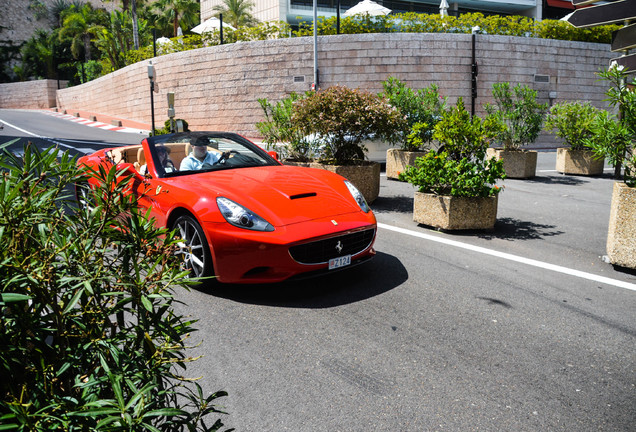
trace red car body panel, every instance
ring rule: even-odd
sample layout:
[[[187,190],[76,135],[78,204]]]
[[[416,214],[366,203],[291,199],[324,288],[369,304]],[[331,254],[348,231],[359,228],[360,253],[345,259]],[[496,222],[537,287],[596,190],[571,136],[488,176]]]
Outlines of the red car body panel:
[[[244,167],[205,172],[181,172],[175,176],[161,176],[152,157],[147,159],[147,174],[143,176],[135,172],[131,185],[131,192],[137,194],[139,206],[148,210],[158,226],[171,228],[176,216],[186,212],[193,216],[203,228],[212,257],[214,273],[221,283],[252,283],[275,282],[328,268],[328,262],[303,264],[291,257],[290,247],[336,237],[341,238],[351,233],[373,230],[368,246],[350,256],[352,263],[372,257],[375,253],[373,246],[375,238],[376,221],[372,211],[364,212],[352,195],[341,176],[324,170],[281,165],[270,158],[269,165]],[[256,231],[235,226],[227,222],[217,206],[217,197],[225,197],[255,213],[274,227],[273,231]],[[102,150],[79,159],[79,163],[94,168],[103,164],[108,170],[113,164],[113,152],[134,154],[137,145]],[[141,144],[146,155],[155,154],[147,138]],[[132,165],[116,160],[122,168],[128,167],[128,172],[133,172]]]

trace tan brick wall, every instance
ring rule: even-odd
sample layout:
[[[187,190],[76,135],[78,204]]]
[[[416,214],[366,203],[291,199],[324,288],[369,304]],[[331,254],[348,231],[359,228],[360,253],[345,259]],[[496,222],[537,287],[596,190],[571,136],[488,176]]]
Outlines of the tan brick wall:
[[[56,93],[58,84],[56,80],[40,80],[36,81],[32,81],[12,83],[0,83],[0,108],[44,109],[56,106]],[[66,81],[60,81],[61,85],[66,86]]]
[[[309,89],[313,78],[313,38],[294,38],[225,45],[162,56],[152,60],[156,67],[159,92],[155,94],[156,123],[160,126],[167,117],[167,92],[176,92],[176,116],[186,119],[194,130],[223,130],[236,132],[249,136],[256,136],[255,123],[264,118],[257,99],[262,98],[277,100],[293,91],[302,92]],[[455,34],[357,34],[319,37],[319,63],[321,88],[339,84],[378,92],[382,90],[381,82],[390,76],[396,76],[414,88],[422,88],[434,82],[453,104],[460,95],[470,107],[471,36]],[[548,101],[549,92],[557,92],[553,102],[578,99],[591,101],[594,105],[603,106],[605,85],[598,81],[595,72],[608,65],[611,55],[608,45],[501,36],[477,35],[476,54],[479,65],[477,113],[483,113],[481,106],[490,101],[492,83],[505,81],[525,84],[538,90],[541,101]],[[83,85],[57,91],[57,107],[70,111],[81,109],[150,123],[149,81],[147,77],[147,60]],[[549,76],[548,83],[535,82],[535,75]],[[295,82],[294,77],[303,77],[305,82]]]

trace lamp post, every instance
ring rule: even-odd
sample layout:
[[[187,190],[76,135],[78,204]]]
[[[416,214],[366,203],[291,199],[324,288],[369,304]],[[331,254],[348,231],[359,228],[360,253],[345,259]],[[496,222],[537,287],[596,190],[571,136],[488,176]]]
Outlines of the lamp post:
[[[477,96],[477,87],[478,65],[476,59],[476,33],[481,29],[477,26],[472,27],[471,44],[472,57],[471,70],[471,118],[475,113],[475,103]]]
[[[223,39],[223,15],[221,12],[219,15],[219,25],[220,43],[222,46],[224,42]]]
[[[340,0],[337,0],[336,23],[336,32],[339,36],[340,32],[340,9],[341,3],[340,5]]]
[[[154,80],[155,76],[155,71],[154,66],[151,61],[149,61],[148,68],[148,77],[150,81],[150,93],[151,115],[151,125],[152,135],[155,136],[155,126],[154,105],[154,94],[155,84]]]
[[[314,44],[313,48],[314,60],[314,75],[312,89],[313,90],[317,91],[319,84],[318,65],[318,61],[317,57],[318,53],[317,44],[317,0],[313,0],[313,40]]]

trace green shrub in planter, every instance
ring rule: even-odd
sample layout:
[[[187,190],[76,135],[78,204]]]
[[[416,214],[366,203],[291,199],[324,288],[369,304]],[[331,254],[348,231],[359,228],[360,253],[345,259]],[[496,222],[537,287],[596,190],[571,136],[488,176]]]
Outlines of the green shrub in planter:
[[[415,91],[395,77],[391,77],[382,83],[384,90],[379,96],[384,98],[403,115],[403,120],[396,125],[398,135],[397,139],[401,144],[401,149],[408,151],[417,151],[426,147],[431,140],[436,123],[441,119],[441,115],[446,108],[446,99],[439,95],[438,86],[432,83],[429,87]]]
[[[573,150],[584,150],[588,148],[585,145],[586,139],[592,135],[591,126],[594,120],[600,111],[588,102],[563,102],[553,105],[550,109],[546,118],[545,125],[545,129],[550,131],[554,130],[555,136],[564,139],[564,144],[569,146]]]
[[[518,84],[512,88],[508,82],[493,84],[493,96],[495,100],[494,104],[488,104],[484,107],[488,113],[498,117],[505,126],[496,139],[503,144],[504,150],[518,150],[521,146],[533,143],[541,131],[548,104],[539,104],[536,100],[537,92],[524,85]]]
[[[463,100],[459,98],[457,105],[444,114],[442,120],[436,125],[434,137],[442,143],[443,149],[438,152],[431,150],[426,156],[416,159],[415,166],[408,167],[400,176],[400,180],[407,181],[418,187],[420,192],[463,197],[485,197],[497,195],[502,189],[496,185],[497,180],[504,179],[503,161],[492,158],[486,158],[486,149],[491,138],[499,133],[502,127],[495,117],[487,117],[484,121],[476,116],[471,117],[464,107]]]
[[[304,135],[315,134],[323,141],[324,145],[321,162],[336,165],[352,165],[359,161],[364,160],[366,149],[362,144],[363,139],[372,137],[390,142],[396,142],[395,126],[400,120],[400,112],[384,100],[373,94],[356,89],[339,86],[334,86],[308,95],[304,98],[295,102],[292,117],[292,122],[303,130]]]
[[[450,158],[457,160],[463,158],[471,158],[475,157],[482,158],[491,141],[502,133],[504,126],[497,116],[488,116],[483,120],[477,116],[471,116],[466,109],[462,98],[460,96],[456,105],[449,110],[443,113],[442,118],[436,125],[434,131],[433,138],[441,144],[443,148],[448,154]]]
[[[443,151],[441,153],[431,150],[427,155],[416,159],[415,166],[409,166],[400,176],[400,180],[407,181],[417,187],[419,192],[461,197],[487,197],[497,195],[502,189],[495,184],[499,180],[505,178],[505,174],[503,170],[503,161],[492,158],[487,159],[469,158],[464,158],[457,160],[450,158],[448,153]]]
[[[619,179],[622,167],[624,171],[624,181],[631,187],[636,187],[636,92],[626,83],[636,87],[636,78],[632,78],[631,82],[628,81],[628,73],[624,67],[615,64],[607,70],[599,73],[599,76],[609,82],[610,87],[606,93],[611,106],[617,107],[620,113],[619,117],[606,112],[599,112],[591,126],[592,135],[586,139],[586,145],[590,148],[600,157],[606,157],[609,163],[615,167],[615,177]]]

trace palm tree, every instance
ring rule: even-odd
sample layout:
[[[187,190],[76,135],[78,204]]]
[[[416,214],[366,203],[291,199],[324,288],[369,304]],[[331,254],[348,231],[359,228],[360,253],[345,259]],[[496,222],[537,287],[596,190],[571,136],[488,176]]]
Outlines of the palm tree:
[[[110,23],[106,26],[101,26],[96,29],[96,35],[95,44],[100,50],[102,57],[109,60],[113,71],[126,66],[126,56],[129,51],[134,48],[132,23],[131,14],[126,11],[119,11],[115,10],[110,15]],[[140,19],[138,23],[139,33],[143,42],[148,40],[149,36],[146,20]]]
[[[20,73],[25,77],[32,77],[55,78],[55,51],[56,47],[55,43],[57,38],[55,33],[49,33],[42,29],[37,29],[34,34],[23,46],[21,51],[22,57],[22,66]]]
[[[157,21],[157,25],[161,26],[171,22],[173,31],[173,37],[178,37],[178,30],[182,21],[188,28],[194,26],[198,19],[200,11],[200,3],[194,0],[159,0],[154,3],[155,8],[160,10],[162,12]]]
[[[249,0],[223,0],[223,4],[215,6],[213,9],[220,14],[223,14],[223,20],[236,28],[240,26],[247,26],[249,27],[257,25],[259,21],[251,14],[251,10],[255,5],[253,1]]]
[[[103,23],[106,18],[105,11],[94,9],[90,4],[86,3],[80,8],[71,7],[68,13],[63,13],[63,24],[58,35],[60,40],[71,39],[71,50],[73,55],[76,59],[80,57],[80,54],[83,46],[85,61],[89,61],[92,59],[91,46],[91,39],[95,33],[96,27]]]

